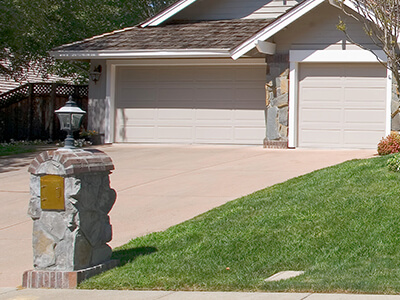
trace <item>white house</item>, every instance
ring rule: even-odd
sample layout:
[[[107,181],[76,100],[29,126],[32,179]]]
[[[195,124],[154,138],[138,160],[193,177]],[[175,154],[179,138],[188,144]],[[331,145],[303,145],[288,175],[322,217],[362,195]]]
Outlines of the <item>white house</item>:
[[[105,133],[106,142],[128,143],[168,143],[263,144],[269,147],[357,148],[375,148],[380,139],[391,131],[391,78],[387,70],[378,63],[374,55],[351,44],[336,27],[340,17],[346,21],[352,38],[372,49],[385,61],[384,53],[372,44],[359,23],[325,0],[180,0],[157,15],[138,26],[124,29],[56,48],[52,53],[55,58],[91,60],[92,68],[102,67],[100,81],[90,83],[90,110],[95,117],[90,120],[91,128]]]

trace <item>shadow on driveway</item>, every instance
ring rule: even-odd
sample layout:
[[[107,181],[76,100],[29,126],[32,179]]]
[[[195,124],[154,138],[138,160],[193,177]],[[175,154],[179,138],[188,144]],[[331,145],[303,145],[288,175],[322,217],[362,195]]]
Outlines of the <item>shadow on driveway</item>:
[[[2,173],[19,170],[19,169],[23,168],[27,168],[31,162],[36,156],[39,152],[33,152],[29,153],[15,155],[3,156],[0,157],[0,173]]]

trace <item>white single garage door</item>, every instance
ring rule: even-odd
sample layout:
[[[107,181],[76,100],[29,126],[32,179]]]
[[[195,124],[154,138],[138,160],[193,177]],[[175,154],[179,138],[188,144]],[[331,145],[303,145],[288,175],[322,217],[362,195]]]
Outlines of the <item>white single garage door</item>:
[[[117,67],[116,86],[116,113],[115,136],[116,142],[171,143],[197,143],[240,144],[262,144],[265,137],[265,91],[266,71],[265,66],[189,66],[177,67],[164,66],[160,67]]]
[[[378,64],[310,64],[300,64],[299,89],[299,101],[298,146],[303,147],[328,148],[375,148],[382,137],[385,136],[386,122],[386,69]]]

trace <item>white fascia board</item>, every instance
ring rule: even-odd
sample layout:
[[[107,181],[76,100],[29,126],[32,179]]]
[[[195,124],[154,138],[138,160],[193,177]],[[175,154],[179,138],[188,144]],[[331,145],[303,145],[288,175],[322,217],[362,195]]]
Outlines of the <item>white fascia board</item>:
[[[338,7],[336,8],[342,9],[342,8],[338,3],[339,1],[346,6],[350,8],[356,12],[357,12],[357,8],[353,2],[349,0],[328,0],[329,3],[333,6]]]
[[[263,30],[258,33],[234,49],[231,53],[231,57],[236,60],[251,50],[256,47],[256,44],[258,40],[264,41],[285,28],[286,27],[325,1],[325,0],[307,0],[302,3],[285,14],[269,25]]]
[[[177,13],[196,1],[197,0],[183,0],[176,3],[155,16],[148,21],[140,25],[142,27],[153,26],[157,26],[165,21]]]
[[[213,49],[193,49],[189,50],[140,50],[134,51],[130,50],[124,51],[123,50],[117,51],[58,51],[50,52],[51,56],[58,59],[72,60],[79,59],[126,59],[149,58],[191,58],[214,57],[230,57],[229,50]]]
[[[115,66],[179,66],[257,66],[266,66],[265,58],[244,58],[234,61],[230,58],[215,58],[211,59],[203,58],[192,59],[188,58],[172,59],[152,59],[118,60],[109,60],[107,61],[110,65]]]

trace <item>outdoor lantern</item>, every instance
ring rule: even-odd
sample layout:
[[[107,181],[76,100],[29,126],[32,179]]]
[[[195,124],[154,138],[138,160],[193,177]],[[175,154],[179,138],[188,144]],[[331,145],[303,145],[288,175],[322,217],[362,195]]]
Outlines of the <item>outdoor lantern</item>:
[[[60,123],[61,130],[67,131],[67,137],[65,140],[65,144],[64,148],[70,149],[75,148],[74,143],[73,132],[79,130],[83,117],[86,112],[79,108],[75,102],[72,98],[70,95],[69,99],[65,105],[59,109],[55,111],[59,119]]]
[[[89,76],[92,81],[96,84],[100,79],[100,78],[102,71],[102,67],[103,66],[99,65],[98,66],[94,68],[92,72],[89,73]]]

